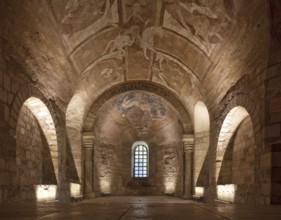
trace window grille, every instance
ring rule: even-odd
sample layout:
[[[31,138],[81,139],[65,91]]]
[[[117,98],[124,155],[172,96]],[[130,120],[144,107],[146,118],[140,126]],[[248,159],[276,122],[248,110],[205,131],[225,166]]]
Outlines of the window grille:
[[[134,150],[134,160],[133,173],[133,177],[148,177],[148,150],[147,146],[141,145],[137,145]]]

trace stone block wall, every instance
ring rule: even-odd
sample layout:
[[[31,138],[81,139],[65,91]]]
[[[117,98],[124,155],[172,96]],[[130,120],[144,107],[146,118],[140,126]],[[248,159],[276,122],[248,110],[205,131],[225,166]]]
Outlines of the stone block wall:
[[[281,38],[280,25],[281,15],[280,17],[281,2],[277,0],[270,0],[270,6],[271,6],[270,10],[272,18],[271,33],[271,43],[266,77],[265,78],[265,83],[266,95],[264,101],[264,120],[265,124],[264,133],[264,139],[265,147],[269,153],[266,159],[272,168],[268,171],[271,178],[271,184],[270,188],[271,192],[270,199],[271,204],[281,204],[281,178],[280,180],[281,172],[280,166],[281,156],[281,88]]]
[[[281,154],[280,156],[281,148],[281,67],[280,63],[270,67],[268,70],[267,77],[265,83],[266,89],[266,93],[265,106],[266,104],[265,113],[265,124],[266,122],[265,131],[265,145],[271,155],[268,159],[270,162],[272,167],[271,174],[271,179],[272,183],[271,188],[271,204],[281,204],[281,185],[280,181],[281,171],[280,166]]]
[[[0,102],[0,140],[1,138],[0,147],[0,185],[0,202],[5,201],[12,200],[19,197],[19,183],[17,182],[16,161],[17,144],[16,140],[18,120],[23,103],[30,97],[37,97],[44,102],[51,113],[56,129],[58,126],[58,122],[56,116],[56,111],[52,107],[51,103],[45,98],[44,94],[34,87],[30,85],[23,86],[20,84],[25,82],[19,75],[18,78],[14,78],[12,73],[8,75],[4,74],[5,70],[0,73],[0,79],[1,77],[0,84],[1,95]],[[49,160],[50,156],[46,156],[43,158],[44,162],[43,170],[55,170],[51,168],[52,162]],[[47,184],[54,181],[53,177],[46,174],[43,178],[43,181]],[[45,150],[45,155],[50,154],[50,150],[46,140],[44,146],[47,146],[42,150]],[[61,144],[64,137],[66,136],[60,135],[57,142]],[[61,126],[59,131],[63,134],[63,129]],[[41,138],[45,136],[41,133]],[[6,65],[1,66],[0,70]],[[6,80],[4,81],[4,75]],[[60,169],[64,172],[64,169]]]
[[[217,184],[220,185],[232,184],[232,177],[233,159],[233,154],[234,142],[236,134],[236,131],[231,138],[225,152],[222,162],[220,172],[219,172]]]
[[[22,107],[18,118],[16,140],[17,147],[16,152],[16,199],[21,200],[36,201],[36,197],[35,193],[36,185],[47,184],[57,184],[55,172],[50,149],[44,133],[41,126],[31,110],[24,104]]]
[[[209,145],[209,139],[210,139],[209,135],[209,131],[204,131],[206,132],[196,132],[195,135],[195,139],[194,158],[195,158],[194,163],[194,186],[197,186],[202,187],[207,186],[209,182],[208,178],[209,176],[207,166],[208,168],[208,162],[207,156]]]
[[[160,156],[158,152],[158,157],[160,162],[160,166],[157,167],[158,172],[159,172],[163,175],[158,177],[164,181],[159,183],[162,185],[160,186],[164,186],[164,192],[167,194],[171,193],[176,195],[178,196],[182,196],[183,192],[183,171],[184,173],[183,162],[182,143],[180,142],[173,142],[167,145],[161,146],[156,147],[159,149],[160,147]],[[153,164],[154,160],[154,159],[150,160]]]
[[[54,124],[54,122],[51,115],[50,116],[50,112],[44,103],[40,100],[36,98],[32,97],[25,101],[26,106],[30,109],[38,121],[46,138],[47,144],[49,145],[49,149],[53,163],[53,164],[55,168],[56,176],[58,176],[58,147],[56,130]]]
[[[272,193],[271,198],[271,203],[274,204],[281,204],[281,174],[280,176],[281,170],[281,159],[280,161],[281,155],[281,145],[280,143],[278,144],[273,144],[272,147],[272,159],[271,157],[272,163],[272,168],[271,175],[272,182],[271,189]]]
[[[233,166],[232,170],[233,174],[233,183],[237,184],[248,183],[254,183],[254,156],[255,144],[253,131],[252,124],[250,117],[248,116],[240,125],[235,137],[233,149]]]
[[[255,150],[256,148],[252,123],[250,116],[247,116],[240,124],[236,131],[234,132],[232,137],[227,147],[224,155],[221,169],[219,174],[218,183],[219,187],[216,189],[224,189],[224,192],[217,192],[219,197],[222,198],[226,195],[226,198],[231,198],[231,202],[240,203],[255,203]],[[225,191],[225,189],[229,189],[229,186],[234,186],[236,190]]]
[[[40,126],[40,131],[42,146],[42,184],[47,184],[56,185],[57,183],[56,175],[55,172],[55,168],[53,163],[52,156],[50,150],[49,145],[43,132],[41,127]]]
[[[120,183],[120,179],[116,179],[116,177],[120,176],[122,171],[123,165],[122,167],[122,162],[126,162],[123,160],[121,161],[117,160],[122,158],[121,154],[123,153],[117,149],[122,146],[115,146],[111,144],[107,144],[100,142],[96,142],[94,153],[94,175],[95,179],[94,186],[95,192],[104,193],[112,192],[114,194],[116,191],[119,192],[123,190],[119,187],[123,187],[122,183]]]
[[[254,188],[255,178],[254,170],[255,168],[255,160],[254,151],[256,147],[255,143],[253,130],[251,118],[248,116],[240,125],[237,131],[234,141],[233,147],[232,166],[232,183],[237,186],[235,197],[235,202],[240,203],[255,203],[255,197],[253,189]]]
[[[42,142],[39,125],[36,119],[30,110],[24,104],[20,112],[18,119],[17,130],[17,154],[16,152],[17,177],[16,175],[17,180],[18,190],[19,190],[17,198],[21,200],[26,200],[35,201],[36,199],[35,191],[34,186],[42,183],[42,148],[43,150]]]
[[[256,146],[254,152],[254,175],[255,183],[252,189],[254,190],[253,194],[255,194],[254,203],[259,204],[270,204],[270,187],[271,183],[270,174],[271,167],[269,150],[263,146],[263,133],[265,125],[264,122],[264,106],[263,99],[265,92],[263,77],[267,74],[265,69],[260,72],[253,72],[248,74],[243,77],[234,85],[230,89],[218,105],[214,109],[210,108],[211,128],[211,137],[210,152],[210,164],[209,168],[210,174],[210,184],[207,190],[207,200],[212,201],[216,196],[216,175],[213,173],[216,172],[216,152],[218,148],[219,134],[223,125],[224,121],[231,110],[236,107],[239,106],[243,107],[249,115],[252,121],[253,133]]]
[[[173,143],[166,145],[160,146],[150,142],[147,142],[149,147],[149,178],[132,178],[132,147],[130,144],[126,145],[114,145],[102,143],[97,141],[95,145],[94,158],[94,190],[97,195],[110,192],[113,195],[164,195],[165,192],[181,196],[183,191],[182,186],[183,171],[182,164],[183,159],[181,143]]]
[[[19,88],[20,76],[18,79],[14,79],[6,72],[7,68],[6,64],[0,53],[0,141],[0,202],[9,200],[15,196],[15,187],[14,187],[16,171],[16,159],[15,161],[16,153],[16,142],[14,137],[16,134],[15,130],[10,129],[12,126],[16,127],[17,119],[17,115],[15,111],[11,111],[11,106]]]

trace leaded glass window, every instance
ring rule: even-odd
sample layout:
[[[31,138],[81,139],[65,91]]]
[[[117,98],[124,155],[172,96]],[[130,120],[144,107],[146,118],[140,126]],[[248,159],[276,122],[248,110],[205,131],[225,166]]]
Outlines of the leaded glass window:
[[[137,145],[134,150],[134,161],[133,176],[136,177],[148,177],[148,149],[146,146],[142,145]]]

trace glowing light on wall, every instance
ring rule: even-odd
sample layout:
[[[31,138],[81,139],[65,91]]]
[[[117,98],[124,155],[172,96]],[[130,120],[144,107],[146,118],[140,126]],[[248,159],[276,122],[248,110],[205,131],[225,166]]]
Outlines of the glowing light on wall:
[[[195,195],[200,196],[202,196],[203,198],[204,194],[204,187],[195,187]]]
[[[235,200],[235,196],[237,188],[237,186],[233,184],[229,184],[225,185],[218,185],[217,188],[217,198],[220,200],[230,202],[234,202]]]
[[[79,184],[74,183],[70,183],[70,187],[71,197],[76,197],[82,195],[81,190],[81,185]]]
[[[101,178],[100,181],[100,187],[101,193],[106,194],[110,194],[111,192],[111,179],[107,178]]]
[[[175,193],[176,183],[176,179],[171,177],[166,177],[164,181],[165,190],[165,194],[171,194]]]
[[[56,199],[57,185],[35,185],[34,188],[35,188],[36,196],[38,202],[51,201],[52,201]]]
[[[208,110],[206,106],[203,102],[199,101],[198,101],[195,106],[194,111],[194,119],[195,123],[194,125],[195,133],[207,131],[209,131],[210,127],[210,122]]]

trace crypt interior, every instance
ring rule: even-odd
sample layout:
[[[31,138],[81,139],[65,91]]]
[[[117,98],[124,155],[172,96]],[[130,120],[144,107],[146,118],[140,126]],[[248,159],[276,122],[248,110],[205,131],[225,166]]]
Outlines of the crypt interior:
[[[253,212],[266,208],[274,210],[275,215],[267,219],[281,219],[281,163],[281,1],[277,0],[28,0],[0,0],[0,219],[10,216],[16,220],[23,209],[39,209],[39,216],[30,211],[26,219],[35,219],[54,212],[66,213],[78,206],[94,210],[97,206],[102,214],[110,198],[119,210],[126,210],[122,214],[107,210],[106,214],[113,214],[111,218],[102,217],[94,219],[132,219],[129,214],[139,207],[121,205],[140,200],[143,205],[156,198],[155,203],[169,206],[174,201],[181,216],[188,216],[187,209],[200,207],[219,216],[225,216],[218,207],[237,207],[230,215],[234,216],[246,207],[250,207]],[[51,219],[64,219],[54,214]],[[151,219],[162,219],[157,217],[141,216]],[[240,217],[226,219],[247,219]]]

